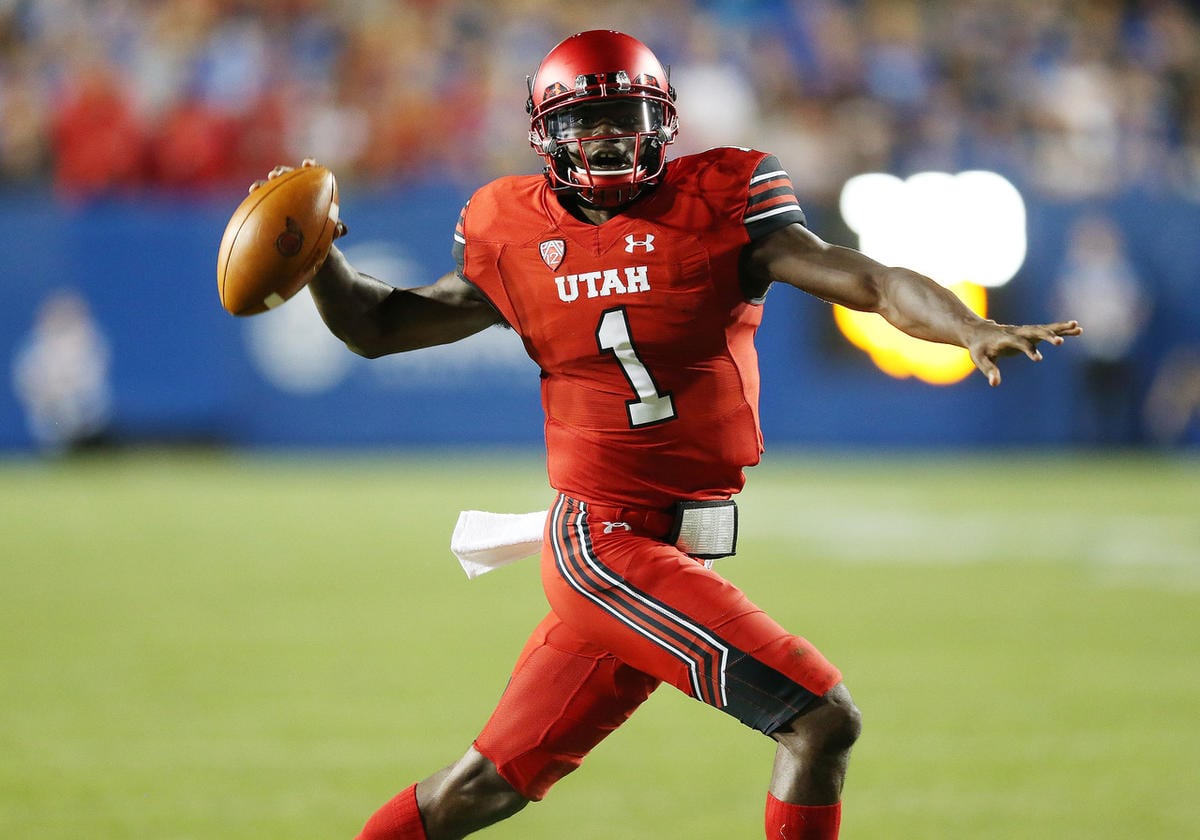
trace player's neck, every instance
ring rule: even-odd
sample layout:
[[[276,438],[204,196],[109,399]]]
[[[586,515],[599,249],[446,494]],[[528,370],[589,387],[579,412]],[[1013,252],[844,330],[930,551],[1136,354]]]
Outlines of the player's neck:
[[[584,202],[573,196],[560,196],[560,201],[570,214],[581,221],[598,226],[603,224],[622,212],[625,207],[609,208],[601,208]]]
[[[620,208],[613,209],[607,208],[595,208],[591,205],[578,202],[573,202],[565,206],[573,216],[582,222],[590,224],[603,224],[620,213]]]
[[[652,185],[648,185],[637,192],[634,198],[622,204],[612,207],[600,207],[585,201],[573,193],[559,193],[558,198],[566,210],[573,216],[583,222],[599,226],[627,212],[631,207],[647,198],[652,193]]]

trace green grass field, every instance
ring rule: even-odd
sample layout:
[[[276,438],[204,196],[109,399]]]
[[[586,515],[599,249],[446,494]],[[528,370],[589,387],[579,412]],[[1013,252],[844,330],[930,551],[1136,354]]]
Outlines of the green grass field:
[[[0,838],[76,839],[351,838],[376,806],[413,780],[459,756],[486,717],[525,635],[544,610],[535,564],[529,561],[468,582],[447,547],[458,510],[536,511],[550,502],[537,456],[416,458],[387,455],[332,459],[147,452],[54,463],[0,462]],[[990,839],[1117,840],[1200,837],[1200,464],[1194,459],[1048,457],[808,459],[773,454],[743,493],[741,554],[717,565],[787,626],[809,637],[841,666],[865,716],[865,732],[852,761],[842,834],[847,840]],[[664,689],[546,800],[481,836],[500,839],[758,838],[773,744],[724,716]]]

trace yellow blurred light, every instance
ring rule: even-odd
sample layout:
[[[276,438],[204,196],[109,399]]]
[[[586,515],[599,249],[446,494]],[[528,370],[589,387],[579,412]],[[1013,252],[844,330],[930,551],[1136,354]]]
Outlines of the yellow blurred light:
[[[927,342],[911,337],[888,324],[880,315],[834,306],[834,318],[841,332],[857,347],[868,353],[876,366],[889,375],[900,379],[912,377],[933,385],[949,385],[963,380],[976,370],[966,349],[947,345]],[[983,286],[965,282],[948,287],[970,308],[982,317],[987,316],[987,294]]]

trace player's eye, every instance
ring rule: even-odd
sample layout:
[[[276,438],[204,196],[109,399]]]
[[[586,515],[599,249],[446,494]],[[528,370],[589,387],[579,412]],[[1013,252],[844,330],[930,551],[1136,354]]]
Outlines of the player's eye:
[[[655,130],[662,123],[662,109],[655,103],[623,101],[584,105],[558,112],[547,117],[547,129],[553,135],[584,135],[594,131],[603,125],[614,128],[620,133],[632,133]]]

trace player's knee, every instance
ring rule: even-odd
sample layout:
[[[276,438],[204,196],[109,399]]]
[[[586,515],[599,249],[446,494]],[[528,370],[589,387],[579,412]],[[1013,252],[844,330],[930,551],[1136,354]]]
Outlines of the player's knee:
[[[862,734],[862,714],[844,685],[839,685],[826,696],[833,719],[827,729],[829,741],[836,749],[849,750]]]
[[[475,768],[477,772],[467,775],[461,776],[454,795],[471,813],[487,818],[488,823],[497,822],[515,814],[527,805],[529,801],[500,776],[491,762],[485,760],[483,764]]]
[[[861,713],[845,686],[839,684],[811,707],[796,717],[786,729],[776,735],[780,742],[795,752],[816,750],[827,753],[848,752],[862,733],[862,718]]]

